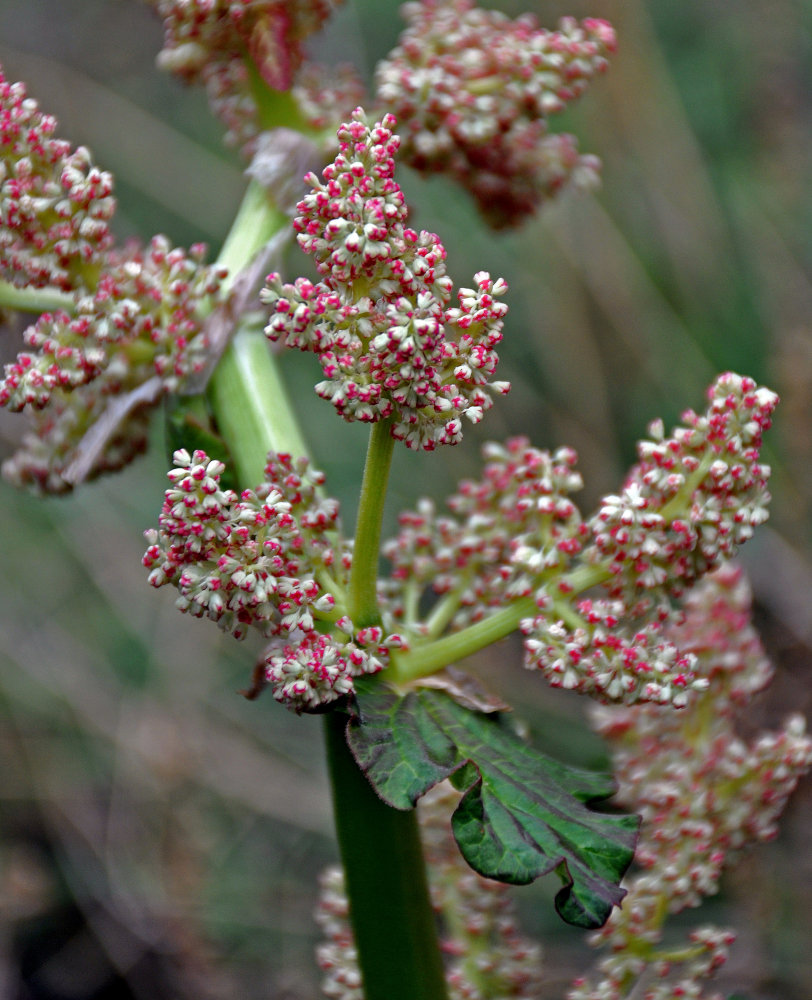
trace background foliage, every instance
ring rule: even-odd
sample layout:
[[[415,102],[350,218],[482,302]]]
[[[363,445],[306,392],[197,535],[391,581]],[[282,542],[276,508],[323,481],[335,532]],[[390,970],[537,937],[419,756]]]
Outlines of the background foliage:
[[[0,995],[28,1000],[298,998],[318,993],[312,954],[316,873],[334,855],[316,719],[292,717],[269,699],[250,704],[235,693],[247,684],[254,651],[174,612],[170,595],[149,590],[140,561],[143,529],[156,523],[165,469],[161,427],[155,426],[155,449],[130,469],[61,501],[37,500],[0,487]],[[779,666],[778,680],[749,724],[770,725],[792,708],[810,713],[812,442],[812,128],[812,4],[807,0],[686,0],[677,6],[649,0],[553,0],[536,5],[545,24],[565,13],[606,16],[617,26],[621,48],[610,69],[562,124],[604,160],[604,186],[598,197],[565,200],[515,234],[484,233],[464,195],[442,182],[399,177],[416,209],[415,224],[440,233],[457,282],[483,267],[505,276],[512,288],[501,369],[514,390],[461,447],[442,457],[397,450],[389,517],[425,490],[437,495],[477,467],[477,442],[523,432],[539,447],[571,443],[581,454],[585,509],[617,483],[649,418],[696,406],[714,371],[730,368],[751,374],[783,396],[769,459],[775,465],[773,521],[746,549],[765,639]],[[163,33],[151,11],[133,0],[0,0],[0,63],[61,121],[60,135],[91,146],[98,164],[116,173],[121,235],[167,234],[179,245],[203,238],[215,253],[242,193],[241,164],[219,146],[219,130],[199,92],[185,90],[152,67]],[[812,851],[809,844],[812,798],[808,781],[791,806],[779,841],[748,858],[728,880],[709,917],[740,930],[722,987],[749,1000],[804,1000],[812,994]],[[599,767],[604,750],[581,722],[583,705],[522,672],[519,647],[506,642],[478,658],[477,667],[529,723],[548,753]],[[350,515],[364,450],[364,429],[342,424],[313,394],[310,358],[284,358],[314,451]],[[401,30],[395,2],[357,0],[342,11],[324,52],[371,68]],[[544,881],[517,891],[528,926],[547,942],[548,998],[563,998],[570,975],[591,958],[582,934],[554,921]],[[2,413],[0,450],[11,452],[20,419]],[[0,330],[2,361],[16,354],[16,330]],[[523,4],[496,4],[515,16]]]

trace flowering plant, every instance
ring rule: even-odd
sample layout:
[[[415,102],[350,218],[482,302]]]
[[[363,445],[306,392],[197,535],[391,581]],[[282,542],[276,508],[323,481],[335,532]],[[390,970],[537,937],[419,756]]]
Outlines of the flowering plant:
[[[112,179],[55,134],[57,124],[17,85],[0,78],[0,304],[38,316],[0,384],[0,404],[32,414],[32,432],[3,471],[15,484],[57,493],[124,464],[145,446],[148,412],[169,395],[203,411],[207,427],[182,424],[157,527],[149,528],[143,561],[153,587],[175,587],[177,607],[241,638],[253,632],[266,640],[249,694],[264,690],[295,712],[323,714],[343,873],[328,876],[321,918],[328,940],[319,955],[328,997],[533,997],[539,984],[538,953],[516,929],[503,887],[557,874],[556,910],[565,921],[596,932],[613,950],[594,976],[574,983],[571,999],[699,996],[700,983],[723,959],[730,933],[702,927],[678,953],[658,948],[664,918],[713,892],[727,852],[769,835],[784,801],[812,757],[800,718],[748,745],[734,734],[731,706],[765,685],[769,675],[750,625],[747,589],[731,559],[767,516],[769,470],[760,452],[778,397],[748,377],[728,372],[713,380],[704,412],[687,411],[670,434],[655,420],[623,485],[584,517],[570,496],[582,486],[573,450],[540,451],[524,436],[484,446],[481,478],[461,481],[442,514],[428,497],[400,515],[396,536],[382,541],[383,510],[393,448],[432,451],[458,442],[510,389],[496,374],[507,313],[507,283],[483,270],[455,293],[439,236],[411,228],[398,163],[458,181],[494,229],[516,225],[563,188],[594,184],[599,162],[547,123],[608,66],[616,36],[607,21],[564,19],[555,31],[474,7],[472,0],[424,0],[404,6],[408,29],[378,70],[369,96],[349,70],[334,74],[308,63],[303,40],[327,20],[330,4],[271,0],[154,0],[167,30],[161,65],[203,85],[251,166],[252,183],[217,262],[207,266],[202,246],[180,251],[159,235],[146,248],[114,243]],[[513,633],[522,634],[527,668],[601,703],[597,726],[614,743],[621,801],[641,816],[599,810],[614,788],[611,778],[554,762],[526,741],[502,702],[456,668],[462,659]],[[324,476],[314,468],[267,343],[316,355],[321,372],[315,390],[345,420],[369,424],[369,441],[353,536],[346,535]],[[317,273],[287,281],[274,269],[257,297],[251,288],[263,249],[291,228]],[[321,159],[289,219],[287,192],[304,155]],[[426,798],[429,875],[427,879],[414,806]],[[265,307],[263,338],[247,303]]]

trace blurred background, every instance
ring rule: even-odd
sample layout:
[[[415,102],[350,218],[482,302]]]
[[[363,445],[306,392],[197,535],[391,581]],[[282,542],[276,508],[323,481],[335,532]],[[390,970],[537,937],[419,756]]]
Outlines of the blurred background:
[[[0,996],[12,1000],[302,1000],[319,996],[313,949],[317,873],[335,857],[318,719],[293,717],[267,697],[250,703],[237,693],[248,684],[256,647],[221,637],[216,627],[177,615],[169,592],[149,589],[141,562],[143,530],[157,523],[166,467],[161,421],[156,421],[153,450],[129,469],[58,500],[35,499],[0,486]],[[559,124],[604,160],[603,189],[594,197],[564,198],[518,232],[495,236],[482,228],[464,194],[444,182],[400,174],[418,225],[441,234],[457,282],[484,268],[509,280],[511,309],[500,369],[513,391],[460,446],[439,456],[397,452],[388,523],[427,486],[439,497],[461,477],[476,475],[481,442],[523,432],[538,446],[574,445],[582,457],[584,511],[619,484],[649,420],[702,405],[704,388],[719,369],[741,370],[776,389],[783,398],[767,458],[775,466],[773,519],[742,552],[755,586],[758,623],[779,673],[746,724],[774,726],[791,710],[811,710],[812,568],[812,2],[808,0],[687,0],[674,5],[649,0],[550,0],[533,6],[548,27],[562,14],[605,16],[616,25],[621,46],[609,72]],[[59,135],[90,146],[99,165],[114,172],[120,204],[116,222],[120,236],[167,233],[177,245],[204,239],[216,254],[245,186],[237,156],[224,150],[201,91],[185,89],[153,68],[163,31],[153,11],[134,0],[0,0],[0,64],[61,121]],[[760,1000],[807,1000],[812,994],[812,786],[808,780],[791,803],[779,839],[750,853],[725,881],[722,893],[685,923],[710,921],[735,927],[740,938],[717,986],[724,996]],[[477,659],[476,668],[511,702],[549,751],[586,766],[606,765],[605,751],[583,722],[583,705],[522,672],[519,644],[506,642]],[[351,524],[365,441],[364,429],[343,424],[311,391],[316,375],[308,357],[283,359],[312,448]],[[582,934],[558,922],[549,903],[554,889],[543,882],[516,892],[526,925],[545,941],[548,978],[543,1000],[564,998],[569,980],[593,958]],[[321,50],[372,69],[402,29],[395,2],[356,0],[341,11]],[[0,427],[2,457],[12,452],[23,421],[3,412]],[[15,332],[0,333],[3,361],[16,354]],[[516,16],[521,3],[492,4]]]

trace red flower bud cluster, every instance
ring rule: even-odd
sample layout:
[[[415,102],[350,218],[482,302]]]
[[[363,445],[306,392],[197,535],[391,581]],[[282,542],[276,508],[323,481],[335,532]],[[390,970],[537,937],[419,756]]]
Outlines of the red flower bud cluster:
[[[265,85],[277,91],[290,90],[304,58],[303,42],[310,35],[318,31],[340,0],[181,0],[148,0],[164,20],[165,36],[164,47],[158,58],[159,65],[175,73],[188,83],[203,83],[211,106],[228,128],[227,140],[250,154],[261,127],[260,114],[252,74],[257,74]]]
[[[424,499],[416,510],[399,515],[400,532],[382,548],[392,565],[391,576],[396,585],[389,597],[389,612],[401,619],[407,612],[399,601],[408,591],[430,588],[437,594],[456,596],[453,625],[456,629],[484,617],[488,611],[516,598],[532,594],[543,578],[560,576],[579,549],[584,531],[579,511],[568,495],[582,487],[581,477],[574,468],[576,457],[573,449],[561,448],[552,454],[533,448],[526,438],[518,437],[501,444],[488,443],[482,451],[486,464],[481,481],[463,481],[448,502],[451,514],[437,517],[433,503]]]
[[[636,624],[624,620],[624,605],[620,601],[583,599],[576,603],[573,612],[565,602],[554,603],[543,593],[536,598],[541,614],[522,622],[522,631],[525,635],[525,663],[527,667],[540,669],[552,686],[575,690],[612,702],[652,702],[683,707],[687,704],[689,691],[705,685],[694,673],[694,657],[679,650],[663,633],[663,625],[671,618],[670,609],[662,607],[656,620]]]
[[[273,309],[266,333],[272,341],[318,354],[325,377],[315,388],[320,397],[330,400],[344,419],[371,422],[392,417],[392,435],[410,447],[431,450],[439,444],[456,444],[462,437],[462,417],[477,423],[492,404],[492,395],[507,392],[508,384],[493,380],[506,305],[497,300],[507,290],[503,280],[492,281],[486,272],[475,274],[476,288],[459,290],[459,307],[450,307],[452,284],[445,267],[445,249],[434,234],[406,229],[407,209],[401,189],[394,180],[395,155],[399,142],[391,115],[370,128],[359,108],[352,121],[339,129],[340,154],[323,172],[323,183],[310,173],[307,180],[313,190],[298,205],[299,216],[294,221],[301,247],[314,257],[321,281],[298,278],[294,284],[283,284],[278,273],[271,274],[261,298]]]
[[[763,432],[770,427],[772,413],[778,401],[776,394],[745,377],[726,372],[708,389],[709,409],[702,415],[687,410],[682,425],[666,437],[660,422],[651,425],[652,439],[638,443],[639,462],[632,469],[620,495],[606,497],[590,524],[593,542],[584,556],[589,562],[609,566],[612,575],[608,588],[611,596],[621,600],[633,616],[644,613],[663,596],[679,596],[683,589],[721,561],[734,555],[739,545],[751,537],[754,529],[767,519],[769,467],[759,461]]]
[[[679,707],[686,704],[689,689],[701,689],[706,681],[694,675],[692,655],[681,655],[662,627],[678,613],[673,603],[689,585],[735,551],[767,517],[769,468],[758,461],[762,432],[768,428],[778,396],[747,378],[726,372],[709,389],[710,406],[703,416],[690,411],[683,415],[684,424],[666,438],[659,423],[651,426],[655,439],[639,444],[640,461],[631,471],[621,495],[607,497],[587,525],[592,538],[582,554],[583,562],[594,567],[610,598],[569,604],[566,585],[538,594],[539,615],[523,622],[527,666],[540,668],[554,685],[569,687],[609,700],[671,702]]]
[[[599,700],[686,705],[693,691],[703,691],[708,681],[695,670],[696,655],[675,641],[672,625],[682,615],[677,601],[690,584],[733,553],[766,516],[768,467],[758,461],[762,432],[768,427],[777,396],[746,378],[729,373],[719,377],[709,391],[710,404],[706,414],[685,413],[685,423],[668,438],[655,426],[655,440],[639,444],[640,462],[633,468],[622,494],[605,498],[596,514],[585,523],[569,495],[581,485],[572,449],[560,449],[551,455],[533,448],[522,438],[485,448],[486,465],[481,482],[463,482],[449,502],[451,514],[439,515],[430,500],[421,501],[416,510],[401,515],[399,534],[383,547],[393,570],[380,589],[387,612],[414,640],[414,645],[466,627],[522,600],[528,610],[519,625],[525,637],[525,666],[542,671],[552,685],[590,694]],[[418,610],[428,589],[438,596],[426,622],[418,622]]]
[[[613,28],[604,20],[563,18],[555,31],[542,30],[530,14],[510,21],[503,13],[476,8],[472,0],[422,0],[402,7],[409,25],[396,48],[378,67],[376,79],[379,104],[396,115],[404,131],[405,161],[420,171],[448,174],[471,192],[488,223],[498,228],[518,224],[565,184],[581,186],[594,184],[600,163],[595,157],[580,155],[573,136],[548,133],[548,119],[582,94],[592,78],[606,70],[608,57],[617,47]]]
[[[12,410],[33,409],[33,433],[27,436],[19,453],[3,466],[3,474],[13,482],[47,492],[62,492],[73,487],[68,473],[90,428],[114,407],[120,408],[86,474],[95,475],[125,463],[145,445],[146,409],[164,392],[176,390],[187,376],[199,372],[206,365],[207,339],[203,331],[203,313],[217,296],[225,270],[204,266],[205,247],[196,244],[189,251],[173,248],[165,237],[156,236],[147,248],[130,245],[114,249],[108,223],[115,209],[111,176],[93,167],[86,149],[72,151],[68,143],[54,138],[56,120],[42,113],[21,84],[7,84],[0,73],[0,279],[20,289],[58,293],[65,305],[43,315],[23,333],[26,349],[6,367],[0,383],[0,405]],[[155,390],[124,405],[118,404],[155,378]]]
[[[164,20],[165,44],[158,61],[189,82],[205,81],[213,66],[243,60],[247,54],[266,83],[276,90],[289,90],[295,72],[303,58],[302,43],[305,38],[319,30],[339,0],[202,0],[149,0]]]
[[[7,82],[0,68],[0,277],[18,287],[52,287],[69,292],[85,284],[85,275],[92,275],[101,267],[113,242],[108,224],[115,210],[111,175],[94,167],[87,148],[72,149],[66,141],[55,138],[56,120],[39,109],[37,102],[27,96],[24,84]]]
[[[21,353],[15,362],[6,366],[4,379],[0,383],[0,404],[14,410],[46,407],[56,390],[70,391],[101,378],[104,382],[103,392],[109,395],[140,384],[157,373],[167,391],[176,390],[185,377],[200,371],[206,362],[206,341],[202,334],[202,319],[197,310],[201,302],[217,294],[224,272],[202,265],[206,247],[197,244],[188,252],[171,246],[165,237],[155,237],[145,250],[135,247],[111,254],[92,291],[76,295],[74,312],[45,313],[24,332],[28,352]]]
[[[197,617],[207,617],[240,639],[251,629],[275,638],[265,655],[266,675],[277,699],[299,711],[316,708],[353,690],[352,677],[379,671],[384,665],[387,646],[398,642],[397,637],[385,636],[380,628],[355,630],[337,606],[331,590],[340,590],[350,566],[349,550],[337,534],[338,502],[317,496],[323,477],[321,473],[309,470],[307,460],[271,454],[265,469],[266,480],[256,491],[246,490],[239,495],[220,486],[224,465],[198,450],[192,455],[182,449],[173,456],[178,466],[167,474],[173,485],[166,491],[158,528],[146,532],[148,547],[143,559],[153,586],[175,585],[179,593],[175,606]],[[334,625],[339,635],[319,631]]]
[[[747,742],[736,733],[735,712],[770,681],[772,671],[750,620],[750,591],[740,569],[728,563],[702,580],[686,597],[684,621],[668,629],[669,638],[695,658],[695,671],[707,684],[688,713],[670,713],[651,705],[595,709],[595,727],[611,745],[621,804],[642,814],[641,839],[634,859],[642,870],[629,880],[627,896],[594,940],[612,951],[598,966],[598,981],[579,980],[568,1000],[617,1000],[630,995],[634,983],[653,970],[657,980],[642,996],[660,1000],[678,996],[699,997],[702,982],[723,962],[734,936],[730,932],[704,926],[691,934],[688,948],[674,950],[661,946],[665,917],[697,905],[718,890],[719,878],[732,853],[775,835],[777,819],[800,777],[812,766],[812,745],[800,716],[791,717],[779,733],[761,733]]]

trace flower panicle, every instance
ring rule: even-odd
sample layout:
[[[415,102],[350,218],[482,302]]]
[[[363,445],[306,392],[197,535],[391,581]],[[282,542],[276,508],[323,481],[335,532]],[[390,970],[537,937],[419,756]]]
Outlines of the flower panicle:
[[[37,102],[28,96],[24,84],[7,82],[0,66],[0,278],[18,287],[53,288],[68,292],[84,288],[88,276],[92,277],[103,264],[113,242],[109,224],[115,210],[112,176],[93,165],[89,151],[83,147],[72,149],[69,143],[55,136],[57,125],[56,118],[41,111]]]
[[[631,470],[621,494],[605,497],[597,513],[586,523],[589,534],[581,559],[597,573],[592,583],[601,582],[608,596],[572,601],[566,580],[556,588],[543,587],[537,596],[539,614],[522,622],[527,667],[540,669],[554,685],[575,689],[608,701],[669,703],[682,708],[693,694],[707,687],[707,679],[695,673],[696,655],[679,649],[668,632],[681,615],[676,602],[699,578],[730,557],[767,517],[769,468],[759,461],[762,434],[769,427],[778,396],[746,377],[725,372],[709,387],[709,407],[704,414],[686,411],[682,424],[667,438],[660,423],[652,424],[653,439],[639,443],[640,462]]]
[[[210,619],[239,639],[252,630],[272,639],[263,656],[263,671],[276,699],[296,711],[313,711],[353,691],[353,679],[363,674],[377,673],[386,665],[389,647],[401,644],[399,638],[376,627],[355,629],[339,602],[351,565],[350,549],[338,532],[338,501],[320,496],[323,474],[310,468],[307,460],[282,453],[269,453],[263,485],[239,493],[222,487],[223,463],[209,458],[205,452],[176,451],[157,528],[144,533],[149,544],[142,560],[154,588],[172,584],[178,591],[176,606],[183,612]]]
[[[481,271],[473,277],[477,287],[460,289],[457,306],[451,306],[452,284],[445,267],[446,251],[435,235],[406,228],[408,212],[402,192],[394,179],[395,157],[399,142],[391,114],[371,126],[360,108],[338,132],[340,151],[334,162],[325,168],[322,181],[311,173],[307,179],[312,191],[300,202],[294,225],[301,248],[313,257],[322,280],[297,279],[293,284],[283,283],[278,273],[271,274],[261,297],[272,309],[266,334],[271,341],[317,354],[325,378],[315,387],[318,395],[330,401],[344,419],[375,422],[392,417],[392,435],[411,448],[431,450],[441,444],[455,444],[462,438],[462,417],[475,424],[509,385],[494,378],[506,307],[500,300],[506,290],[505,282]]]
[[[476,7],[472,0],[424,0],[402,6],[408,26],[395,49],[379,64],[376,74],[377,96],[382,106],[396,115],[404,132],[404,158],[411,166],[428,173],[446,173],[471,193],[484,217],[495,229],[517,225],[565,186],[590,187],[596,183],[600,164],[596,156],[580,155],[574,136],[548,133],[548,119],[580,96],[594,77],[604,72],[617,45],[614,30],[606,20],[563,18],[554,32],[540,28],[532,14],[512,20],[500,12]]]
[[[227,126],[226,142],[239,147],[248,158],[255,152],[258,137],[263,129],[263,97],[253,78],[257,77],[269,91],[290,91],[296,83],[302,91],[305,118],[312,120],[315,128],[332,104],[345,112],[353,107],[348,95],[358,96],[359,80],[345,71],[332,82],[323,72],[317,84],[312,73],[299,80],[306,67],[304,44],[309,36],[319,31],[340,0],[190,0],[147,0],[164,20],[164,46],[158,57],[158,65],[180,77],[186,84],[203,84],[212,110]],[[314,106],[321,97],[325,101],[321,107]],[[329,124],[341,119],[330,117]]]
[[[147,532],[149,546],[142,562],[150,571],[150,583],[156,587],[172,583],[179,589],[178,608],[199,617],[208,617],[241,639],[252,626],[266,635],[314,629],[314,615],[332,610],[334,601],[316,582],[305,533],[288,500],[269,480],[256,490],[245,490],[238,496],[234,490],[222,490],[219,482],[225,467],[202,452],[179,450],[173,456],[177,466],[168,473],[172,485],[165,493],[158,529]],[[306,534],[318,533],[313,527]]]
[[[485,464],[481,480],[464,480],[447,502],[450,512],[439,516],[430,500],[421,500],[416,510],[401,514],[398,534],[384,544],[384,553],[391,565],[391,578],[398,588],[415,587],[432,591],[437,595],[457,594],[457,606],[451,625],[456,630],[481,619],[507,601],[532,594],[540,578],[565,571],[580,548],[584,530],[579,512],[569,495],[583,486],[580,474],[575,470],[576,456],[571,448],[561,448],[552,453],[533,448],[526,437],[514,437],[503,444],[489,443],[482,448]],[[398,618],[404,614],[392,587],[386,606]]]
[[[9,84],[0,72],[0,279],[11,289],[42,290],[44,299],[57,298],[59,306],[43,313],[23,332],[24,348],[13,362],[6,364],[0,382],[0,405],[12,411],[31,410],[31,428],[17,454],[3,464],[3,475],[16,484],[44,492],[65,492],[75,485],[71,469],[85,461],[82,453],[89,433],[105,418],[110,426],[97,436],[102,442],[81,479],[120,467],[146,446],[146,412],[164,393],[178,390],[187,378],[202,371],[208,362],[208,342],[203,317],[220,296],[225,269],[204,264],[205,247],[174,248],[165,236],[155,236],[146,248],[130,243],[116,248],[108,225],[115,211],[112,177],[94,166],[87,150],[55,138],[56,121],[27,96],[23,83]]]
[[[112,424],[104,444],[83,479],[120,468],[145,449],[148,414],[163,394],[181,389],[186,379],[202,371],[208,362],[209,345],[204,320],[206,309],[220,298],[225,269],[203,264],[205,247],[197,244],[188,251],[173,247],[165,237],[155,236],[147,247],[128,246],[110,252],[93,288],[74,293],[72,310],[45,313],[24,331],[25,350],[6,366],[0,384],[0,404],[13,411],[31,410],[30,428],[17,454],[3,464],[3,476],[15,484],[48,493],[63,493],[76,485],[70,474],[95,426],[106,420]]]
[[[777,732],[761,732],[747,740],[737,733],[735,707],[741,708],[770,681],[771,669],[751,621],[751,595],[741,568],[728,562],[699,581],[687,599],[682,621],[668,626],[667,633],[679,647],[695,656],[695,672],[707,682],[688,713],[665,713],[657,705],[595,706],[592,724],[610,745],[620,804],[642,814],[641,834],[635,858],[639,871],[629,879],[624,904],[594,936],[593,943],[610,951],[598,964],[595,976],[577,981],[567,1000],[618,1000],[629,995],[635,982],[654,971],[658,984],[645,994],[661,1000],[677,996],[700,996],[701,985],[724,962],[735,935],[724,929],[702,926],[691,933],[684,948],[663,947],[665,918],[696,906],[718,890],[720,878],[730,859],[748,846],[772,838],[782,810],[802,775],[812,766],[812,744],[801,716],[791,716]]]
[[[734,553],[766,516],[768,468],[759,459],[762,434],[769,426],[777,396],[748,378],[726,372],[711,385],[706,413],[684,413],[684,424],[667,437],[660,426],[653,426],[653,440],[640,443],[640,457],[620,495],[604,498],[596,514],[584,521],[570,494],[581,486],[573,450],[562,448],[552,454],[535,449],[523,438],[486,446],[483,479],[463,482],[449,502],[450,513],[439,513],[429,499],[401,516],[399,534],[383,546],[392,571],[379,590],[385,612],[412,634],[416,645],[505,613],[515,602],[527,668],[539,670],[553,686],[575,690],[606,702],[669,704],[681,709],[709,683],[697,668],[697,652],[679,647],[673,627],[682,617],[686,591],[702,576]],[[433,591],[435,602],[424,622],[418,618],[425,591]]]
[[[188,252],[171,246],[166,237],[156,236],[145,250],[133,245],[110,253],[93,287],[76,294],[71,313],[61,310],[43,315],[23,333],[27,349],[6,367],[0,386],[0,404],[15,412],[30,406],[39,409],[48,405],[55,392],[68,393],[101,378],[106,396],[131,388],[157,373],[166,392],[176,390],[185,378],[201,371],[207,361],[207,339],[203,331],[202,303],[216,299],[225,270],[203,265],[206,247],[195,244]]]
[[[158,58],[159,65],[174,72],[187,82],[205,82],[210,67],[241,60],[248,54],[269,87],[278,90],[289,89],[296,70],[303,60],[302,42],[310,35],[318,31],[340,0],[210,0],[148,0],[164,20],[164,47]]]
[[[659,421],[651,425],[652,438],[638,444],[639,461],[631,471],[620,495],[606,497],[590,523],[592,542],[584,557],[595,564],[607,564],[612,575],[606,587],[612,597],[621,600],[633,615],[644,613],[660,596],[677,597],[698,578],[724,560],[733,557],[738,547],[752,536],[754,529],[767,519],[769,467],[760,461],[761,436],[769,427],[778,396],[747,378],[728,372],[718,377],[708,391],[709,407],[703,415],[687,410],[680,425],[667,438]]]

